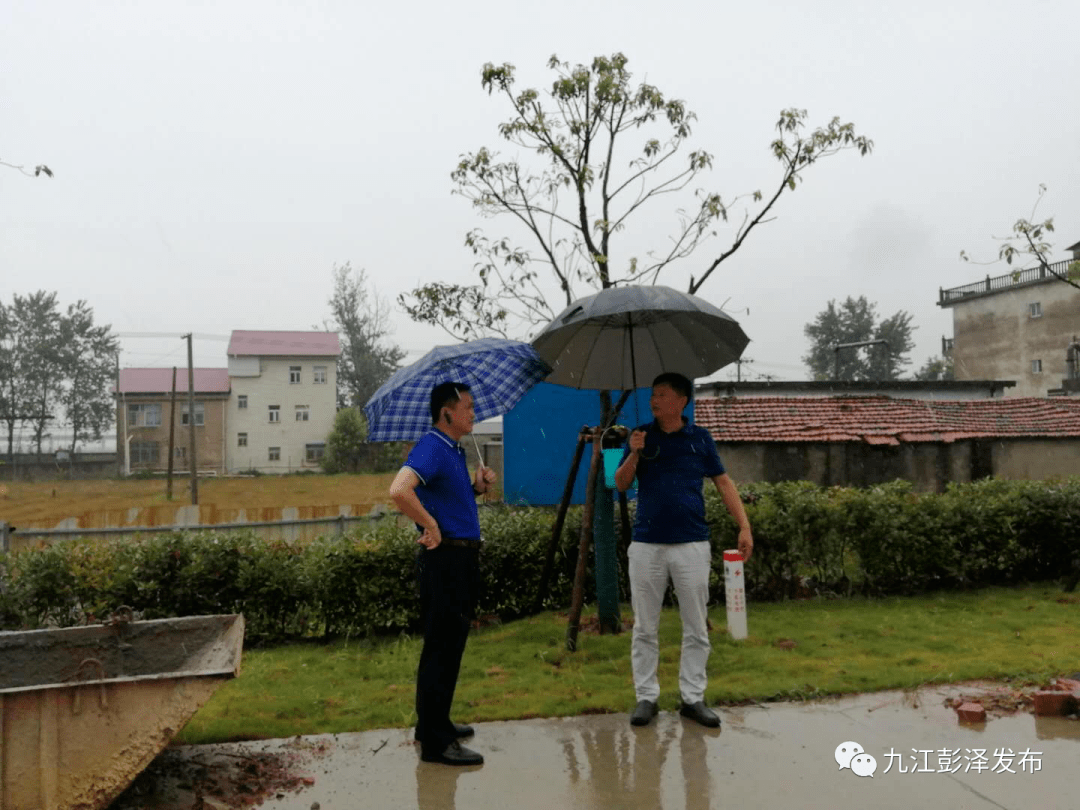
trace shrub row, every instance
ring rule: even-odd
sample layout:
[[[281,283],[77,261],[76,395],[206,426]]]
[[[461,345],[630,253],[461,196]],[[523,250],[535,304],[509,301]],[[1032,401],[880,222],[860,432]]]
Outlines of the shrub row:
[[[129,606],[142,618],[229,613],[244,613],[249,644],[299,637],[366,635],[415,629],[419,617],[415,577],[415,531],[390,517],[344,537],[330,536],[307,542],[265,542],[250,532],[179,532],[136,538],[74,538],[0,558],[0,628],[8,630],[72,625],[105,620],[118,606]],[[521,616],[533,603],[550,535],[553,513],[545,509],[500,508],[482,510],[482,525],[487,542],[481,561],[484,585],[478,610],[481,615]],[[565,548],[560,549],[543,604],[548,608],[569,602],[580,524],[572,514],[564,534]]]
[[[915,493],[910,483],[900,480],[866,489],[824,488],[805,482],[746,486],[742,493],[754,531],[756,556],[744,571],[749,598],[772,599],[817,594],[909,594],[926,591],[1044,580],[1066,575],[1080,560],[1080,477],[1045,482],[992,480],[949,485],[944,493]],[[714,532],[714,548],[734,547],[736,532],[717,497],[707,498],[707,509]],[[716,570],[722,578],[722,562],[715,553]]]
[[[119,606],[128,605],[144,618],[238,612],[246,614],[249,643],[296,637],[363,635],[413,630],[417,622],[414,531],[391,518],[344,537],[325,537],[308,543],[263,542],[250,533],[173,533],[132,540],[79,538],[0,558],[0,624],[6,629],[63,626],[104,619]],[[804,482],[747,485],[742,494],[755,534],[755,556],[745,569],[748,598],[762,600],[858,592],[881,595],[1047,579],[1068,574],[1080,545],[1080,477],[1056,482],[987,481],[950,487],[941,494],[920,494],[901,481],[868,489],[824,488]],[[483,584],[479,613],[509,618],[525,614],[533,605],[554,518],[554,509],[503,507],[481,510],[486,545],[481,561]],[[571,510],[542,604],[548,609],[569,604],[580,526],[580,510]],[[705,506],[713,532],[712,599],[723,600],[722,549],[735,547],[737,529],[715,493],[708,493]],[[628,595],[624,546],[619,548],[622,597]],[[590,565],[587,594],[595,593]]]

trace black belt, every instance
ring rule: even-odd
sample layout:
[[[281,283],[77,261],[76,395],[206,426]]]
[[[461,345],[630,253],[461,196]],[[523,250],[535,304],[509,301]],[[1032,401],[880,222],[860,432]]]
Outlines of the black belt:
[[[440,543],[451,546],[476,549],[480,549],[482,543],[482,539],[476,538],[460,538],[443,536]]]

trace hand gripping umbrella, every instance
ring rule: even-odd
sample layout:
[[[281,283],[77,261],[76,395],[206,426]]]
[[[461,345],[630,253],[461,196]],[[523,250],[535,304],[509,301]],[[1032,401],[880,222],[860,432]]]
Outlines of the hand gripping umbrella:
[[[527,391],[551,371],[529,343],[495,338],[486,338],[456,345],[436,347],[414,363],[395,372],[372,396],[364,407],[369,429],[368,441],[415,441],[431,429],[430,398],[432,389],[443,381],[469,384],[477,421],[504,414],[520,401]]]

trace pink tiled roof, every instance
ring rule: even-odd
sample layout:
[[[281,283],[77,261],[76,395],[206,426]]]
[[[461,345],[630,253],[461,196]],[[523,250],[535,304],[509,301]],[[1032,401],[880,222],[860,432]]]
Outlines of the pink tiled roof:
[[[168,368],[130,368],[120,369],[119,380],[121,393],[152,393],[157,394],[170,393],[172,389],[172,367]],[[193,373],[195,391],[199,393],[228,393],[231,387],[227,368],[194,368]],[[176,374],[176,390],[181,393],[188,391],[188,375],[186,367],[178,367]]]
[[[911,442],[949,442],[968,439],[1041,437],[1080,437],[1080,398],[1008,398],[956,401],[899,399],[881,396],[804,398],[772,397],[721,398],[705,397],[695,401],[695,422],[709,430],[717,442],[839,442],[858,441],[870,444],[894,445]]]
[[[340,352],[339,335],[333,332],[305,331],[269,331],[233,330],[227,352],[231,356],[338,356]]]

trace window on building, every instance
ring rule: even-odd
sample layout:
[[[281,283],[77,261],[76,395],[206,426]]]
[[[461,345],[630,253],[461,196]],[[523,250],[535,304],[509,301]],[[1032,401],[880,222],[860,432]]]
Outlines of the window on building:
[[[159,443],[155,442],[139,441],[132,441],[129,446],[130,448],[130,459],[132,464],[155,464],[159,462]]]
[[[301,421],[305,422],[309,421],[309,416],[310,410],[308,405],[297,405],[295,408],[295,421]]]
[[[203,426],[205,420],[204,407],[204,403],[195,402],[195,426]],[[186,402],[181,409],[181,424],[186,427],[189,423],[188,419],[189,407]]]
[[[320,461],[323,457],[325,449],[325,443],[311,443],[305,445],[306,453],[306,461],[316,463]]]
[[[290,384],[299,384],[301,381],[301,366],[289,366],[289,380]]]
[[[268,408],[268,418],[270,423],[276,423],[280,421],[280,405],[270,405]]]
[[[1041,302],[1034,302],[1029,304],[1029,317],[1033,318],[1037,318],[1042,317]]]
[[[177,461],[184,462],[186,463],[186,450],[188,449],[184,446],[176,446],[174,449],[174,456]]]
[[[327,367],[324,365],[315,365],[313,368],[313,384],[326,384],[327,380]]]
[[[1042,373],[1043,370],[1042,365],[1042,359],[1037,359],[1032,361],[1031,368],[1032,373]]]
[[[268,460],[271,461],[280,461],[280,447],[269,447]]]
[[[248,446],[248,434],[245,432],[241,432],[237,434],[237,447],[244,447]]]
[[[161,425],[161,421],[162,409],[160,404],[140,403],[140,404],[128,404],[128,427],[157,427]]]
[[[237,399],[237,403],[238,409],[247,409],[248,405],[248,399],[247,395],[238,395]]]

